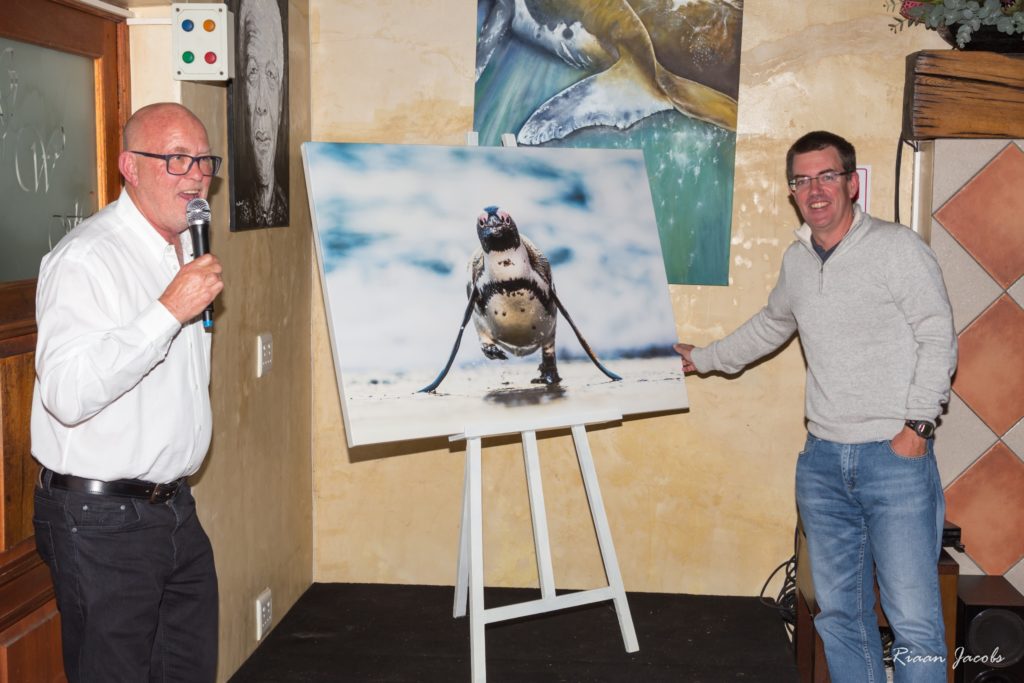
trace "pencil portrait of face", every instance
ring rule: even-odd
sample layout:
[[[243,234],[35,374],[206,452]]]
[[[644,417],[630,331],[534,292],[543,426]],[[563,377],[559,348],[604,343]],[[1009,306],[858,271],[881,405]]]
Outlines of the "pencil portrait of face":
[[[278,0],[239,0],[237,14],[237,59],[232,101],[233,138],[238,153],[233,160],[239,162],[239,167],[234,169],[233,229],[287,225],[288,220],[287,181],[287,71],[285,33],[285,14]]]

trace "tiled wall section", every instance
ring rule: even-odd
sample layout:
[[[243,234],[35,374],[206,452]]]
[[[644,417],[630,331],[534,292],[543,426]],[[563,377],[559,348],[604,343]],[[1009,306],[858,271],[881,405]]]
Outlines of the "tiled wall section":
[[[952,304],[960,346],[958,370],[953,383],[954,393],[936,440],[936,451],[947,499],[947,518],[961,526],[966,554],[955,553],[964,573],[1004,574],[1019,590],[1024,590],[1024,402],[1024,191],[1024,140],[938,140],[934,145],[931,242],[941,264]]]

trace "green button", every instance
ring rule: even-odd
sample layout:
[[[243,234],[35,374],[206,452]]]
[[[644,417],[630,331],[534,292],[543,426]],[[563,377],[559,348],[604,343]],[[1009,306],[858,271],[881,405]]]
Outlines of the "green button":
[[[183,61],[187,64],[191,64],[195,59],[195,55],[190,51],[185,51],[182,56]]]

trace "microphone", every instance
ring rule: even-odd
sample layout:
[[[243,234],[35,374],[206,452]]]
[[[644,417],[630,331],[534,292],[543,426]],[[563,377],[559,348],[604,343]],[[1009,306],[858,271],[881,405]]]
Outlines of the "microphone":
[[[201,198],[195,198],[188,202],[186,210],[187,220],[192,239],[194,258],[198,258],[209,252],[209,234],[211,213],[208,202]],[[211,302],[202,313],[203,327],[208,331],[212,331],[213,323],[213,303]]]

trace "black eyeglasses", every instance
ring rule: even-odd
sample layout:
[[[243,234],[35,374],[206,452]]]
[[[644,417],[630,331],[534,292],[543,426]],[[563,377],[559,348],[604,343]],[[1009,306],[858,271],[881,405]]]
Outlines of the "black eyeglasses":
[[[195,157],[185,154],[157,154],[131,150],[131,153],[151,158],[161,159],[165,161],[167,173],[178,176],[185,175],[189,173],[194,164],[198,163],[199,169],[203,176],[217,176],[222,160],[220,156],[207,155]]]
[[[815,176],[796,176],[788,181],[788,185],[792,191],[796,191],[808,189],[812,180],[817,180],[820,185],[835,185],[841,177],[854,173],[856,171],[845,171],[841,172],[833,171],[828,171]]]

